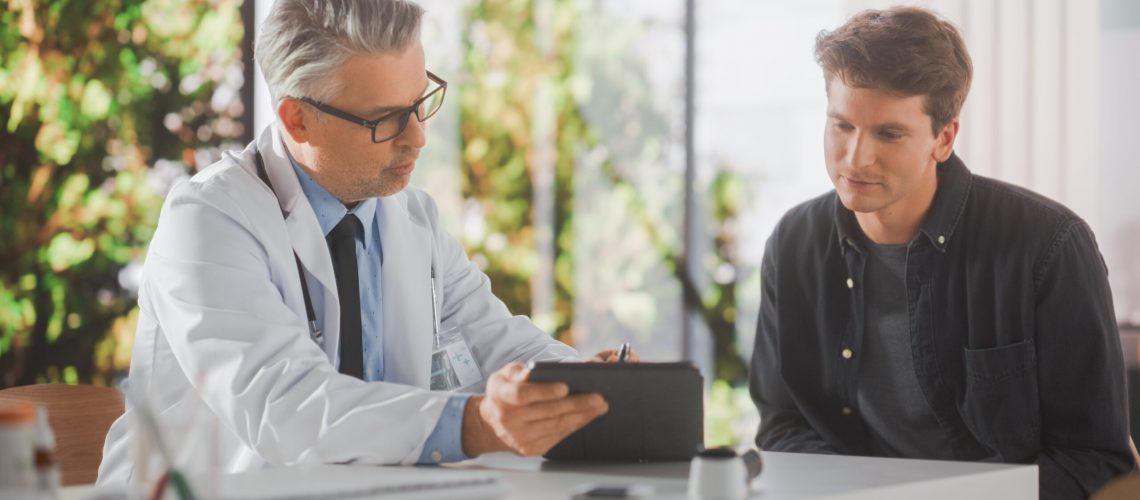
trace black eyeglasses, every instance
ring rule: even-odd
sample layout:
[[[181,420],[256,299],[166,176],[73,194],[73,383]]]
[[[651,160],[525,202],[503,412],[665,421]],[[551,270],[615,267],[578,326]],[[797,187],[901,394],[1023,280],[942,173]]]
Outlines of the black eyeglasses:
[[[408,124],[411,115],[415,114],[418,121],[423,122],[435,114],[441,108],[446,92],[447,82],[428,71],[426,76],[436,85],[409,107],[396,110],[386,114],[374,120],[368,120],[326,104],[307,97],[299,97],[298,100],[308,104],[321,111],[355,124],[360,125],[371,130],[373,143],[380,143],[394,139],[404,132]]]

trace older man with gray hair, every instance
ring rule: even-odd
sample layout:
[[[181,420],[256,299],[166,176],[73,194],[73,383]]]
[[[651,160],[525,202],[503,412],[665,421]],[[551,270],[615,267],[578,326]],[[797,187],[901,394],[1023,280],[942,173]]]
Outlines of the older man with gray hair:
[[[141,459],[129,453],[132,437],[147,430],[131,422],[152,420],[173,434],[189,414],[208,414],[220,423],[216,442],[222,472],[317,463],[413,464],[454,461],[497,450],[537,456],[608,409],[597,394],[569,395],[566,385],[529,383],[523,361],[579,359],[575,350],[550,338],[526,318],[512,315],[490,290],[489,280],[466,256],[459,243],[441,228],[435,203],[428,194],[407,186],[425,140],[424,122],[440,109],[448,85],[426,68],[419,33],[422,8],[410,2],[398,0],[278,0],[261,30],[254,53],[272,94],[277,120],[243,151],[232,153],[171,190],[147,255],[139,298],[140,312],[129,376],[131,399],[126,413],[109,430],[99,477],[100,484],[123,484]],[[610,361],[614,354],[606,350],[595,359]]]

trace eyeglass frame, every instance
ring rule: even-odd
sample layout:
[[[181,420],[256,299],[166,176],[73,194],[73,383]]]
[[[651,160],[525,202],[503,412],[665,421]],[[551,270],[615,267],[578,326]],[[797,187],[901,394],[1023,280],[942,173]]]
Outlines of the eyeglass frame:
[[[446,96],[447,82],[430,71],[426,71],[429,81],[436,83],[437,87],[418,99],[409,107],[397,109],[373,120],[369,120],[306,96],[296,97],[296,99],[312,106],[318,110],[349,122],[362,126],[371,130],[371,139],[373,143],[378,144],[392,140],[403,134],[406,129],[412,114],[416,115],[418,121],[422,123],[431,117],[442,108],[442,102]],[[396,133],[389,137],[376,141],[376,129],[381,122],[399,117],[399,127]],[[426,116],[421,117],[419,112],[420,106],[434,95],[440,92],[440,107]]]

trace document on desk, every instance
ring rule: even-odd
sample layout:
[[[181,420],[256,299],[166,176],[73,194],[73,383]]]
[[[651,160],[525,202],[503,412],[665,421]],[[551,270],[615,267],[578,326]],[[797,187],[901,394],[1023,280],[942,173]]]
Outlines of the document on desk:
[[[494,473],[478,471],[460,471],[430,467],[365,466],[357,465],[323,465],[319,466],[291,468],[269,468],[237,474],[220,476],[219,497],[225,500],[291,500],[339,498],[348,499],[374,498],[388,500],[419,499],[469,499],[498,498],[507,493],[507,488]]]

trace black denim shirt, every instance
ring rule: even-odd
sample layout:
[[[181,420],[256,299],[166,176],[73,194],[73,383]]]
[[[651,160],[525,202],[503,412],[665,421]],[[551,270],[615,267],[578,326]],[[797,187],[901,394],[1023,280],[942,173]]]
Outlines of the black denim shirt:
[[[1105,267],[1088,224],[1062,205],[1022,188],[972,174],[955,155],[938,166],[938,190],[908,259],[906,281],[914,368],[925,397],[959,460],[1039,464],[1041,498],[1085,498],[1112,478],[1133,468],[1129,443],[1123,361]],[[789,210],[768,240],[761,270],[762,299],[750,378],[752,396],[762,415],[756,444],[764,450],[871,455],[870,430],[861,417],[856,397],[864,332],[863,273],[865,258],[859,246],[860,229],[853,213],[831,192]]]

